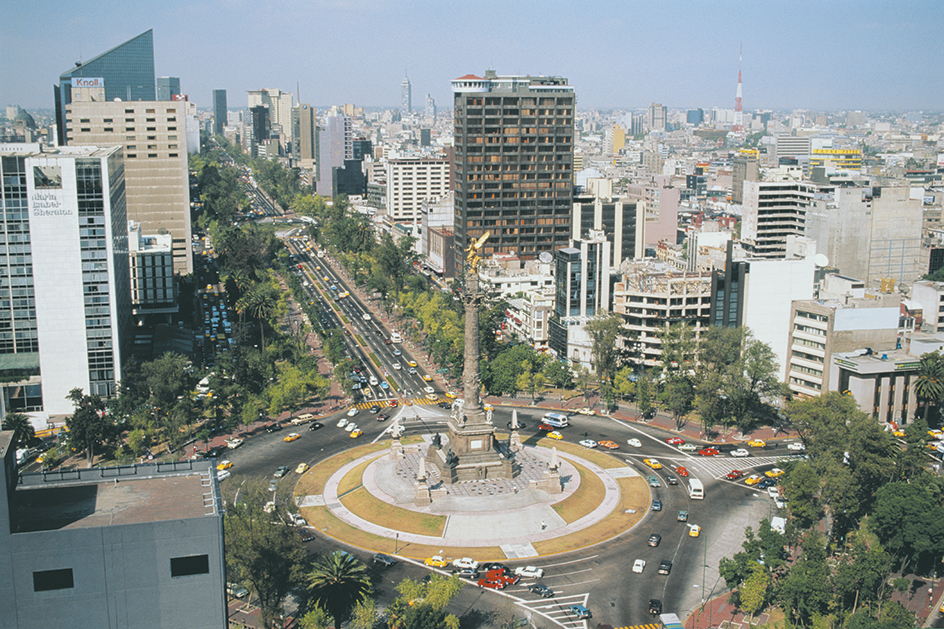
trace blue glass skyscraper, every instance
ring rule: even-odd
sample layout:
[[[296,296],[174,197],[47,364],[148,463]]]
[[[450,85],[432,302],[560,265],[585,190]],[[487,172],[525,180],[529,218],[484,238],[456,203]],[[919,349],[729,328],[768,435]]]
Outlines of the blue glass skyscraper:
[[[54,87],[58,140],[60,145],[65,144],[65,129],[64,118],[65,106],[72,102],[73,79],[96,78],[103,80],[106,100],[120,99],[126,101],[155,101],[155,77],[152,29],[150,29],[126,42],[83,63],[77,62],[75,67],[62,73],[59,78],[59,84]]]

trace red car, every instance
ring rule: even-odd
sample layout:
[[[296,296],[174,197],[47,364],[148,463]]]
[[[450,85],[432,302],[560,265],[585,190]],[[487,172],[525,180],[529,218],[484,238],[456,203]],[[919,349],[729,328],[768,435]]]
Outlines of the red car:
[[[485,588],[502,590],[506,587],[506,583],[502,580],[490,580],[486,578],[478,580],[477,584],[481,587]]]
[[[555,428],[547,424],[543,423],[541,423],[538,427],[539,430],[546,431],[550,432],[555,430]]]
[[[731,470],[726,476],[727,479],[732,481],[740,479],[745,474],[739,470]]]
[[[685,443],[684,439],[683,439],[679,437],[671,437],[666,439],[666,443],[670,444],[671,445],[682,445]]]
[[[397,407],[398,405],[398,401],[396,400],[391,400],[389,406],[392,407]]]
[[[683,466],[679,466],[675,468],[675,470],[676,474],[681,477],[688,477],[689,473],[687,469]]]
[[[507,573],[503,570],[490,570],[486,572],[485,581],[492,582],[501,582],[506,585],[514,585],[518,583],[520,579],[519,575],[511,573]]]
[[[708,447],[698,451],[699,456],[715,456],[721,454],[718,450],[712,447]]]

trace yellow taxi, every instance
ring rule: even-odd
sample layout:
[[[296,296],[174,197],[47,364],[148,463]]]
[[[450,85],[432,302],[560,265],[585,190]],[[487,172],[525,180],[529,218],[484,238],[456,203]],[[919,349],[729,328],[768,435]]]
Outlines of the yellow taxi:
[[[751,447],[758,447],[762,448],[766,446],[766,444],[764,440],[756,439],[748,441],[748,445]]]
[[[556,440],[563,440],[563,435],[559,432],[557,431],[547,432],[546,437],[548,438]]]
[[[350,432],[350,438],[356,438],[362,435],[363,431],[359,429],[356,429]]]
[[[895,430],[892,434],[896,437],[905,437],[905,431],[903,430]]]
[[[434,402],[439,400],[439,396],[435,393],[431,393],[426,395],[427,399]]]
[[[454,399],[457,397],[455,393],[446,391],[443,395],[447,398]]]
[[[431,376],[428,374],[424,374],[423,376],[423,380],[428,381],[428,382],[433,380],[432,376]]]
[[[662,464],[656,459],[647,459],[649,458],[643,460],[643,463],[649,467],[654,470],[662,469]]]
[[[297,433],[291,433],[282,439],[286,442],[291,442],[296,440],[300,438],[300,435]]]
[[[414,368],[418,366],[418,363],[414,360],[408,360],[407,362],[408,366],[413,367],[415,367]]]
[[[228,460],[224,460],[217,465],[217,469],[218,471],[222,471],[230,468],[234,466],[232,462]]]
[[[693,524],[689,524],[689,533],[688,533],[690,537],[699,537],[700,533],[700,526]]]
[[[761,482],[762,477],[758,475],[751,475],[745,479],[745,484],[752,486],[757,484]]]
[[[305,463],[301,463],[296,467],[295,472],[298,474],[302,474],[306,472],[309,468],[308,464]]]
[[[483,410],[488,411],[489,411],[493,410],[493,406],[489,404],[484,404],[483,406]]]
[[[436,555],[428,558],[424,561],[425,565],[432,567],[442,568],[447,566],[447,562],[442,556]]]
[[[764,473],[768,478],[777,478],[784,475],[784,470],[778,468],[774,468]]]
[[[934,439],[941,440],[939,439],[944,439],[944,431],[935,429],[930,429],[932,430],[928,430],[928,435]]]

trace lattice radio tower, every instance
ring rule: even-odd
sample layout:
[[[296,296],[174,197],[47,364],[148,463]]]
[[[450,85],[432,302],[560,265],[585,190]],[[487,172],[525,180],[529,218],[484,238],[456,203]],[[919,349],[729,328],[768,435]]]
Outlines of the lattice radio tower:
[[[742,88],[741,65],[743,44],[742,43],[739,52],[739,67],[735,107],[735,115],[733,128],[732,130],[734,135],[740,137],[744,135],[742,100]]]

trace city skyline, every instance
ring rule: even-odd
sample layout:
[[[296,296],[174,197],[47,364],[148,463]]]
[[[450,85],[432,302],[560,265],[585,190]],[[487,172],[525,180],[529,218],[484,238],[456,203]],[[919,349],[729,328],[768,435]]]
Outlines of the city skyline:
[[[672,108],[734,108],[739,47],[743,43],[744,111],[759,109],[868,110],[940,110],[944,101],[944,71],[936,61],[943,51],[944,4],[912,1],[906,12],[896,3],[861,2],[851,12],[847,5],[807,2],[760,6],[723,2],[708,6],[686,1],[655,6],[645,3],[600,2],[585,6],[570,2],[500,4],[489,0],[453,6],[447,12],[431,1],[404,5],[386,0],[302,2],[257,5],[238,0],[185,3],[175,0],[160,4],[160,11],[116,12],[106,6],[77,6],[56,0],[47,8],[57,19],[54,40],[26,2],[10,7],[0,30],[4,59],[23,59],[0,67],[4,103],[45,110],[53,106],[52,85],[63,71],[149,29],[154,29],[155,75],[181,77],[181,91],[202,108],[212,107],[212,89],[227,89],[232,106],[240,106],[246,90],[272,87],[294,92],[296,100],[321,105],[347,102],[367,107],[398,107],[404,68],[408,68],[414,91],[444,103],[451,101],[450,80],[471,73],[481,76],[488,68],[500,73],[567,76],[577,93],[579,109],[639,108],[658,101]]]

